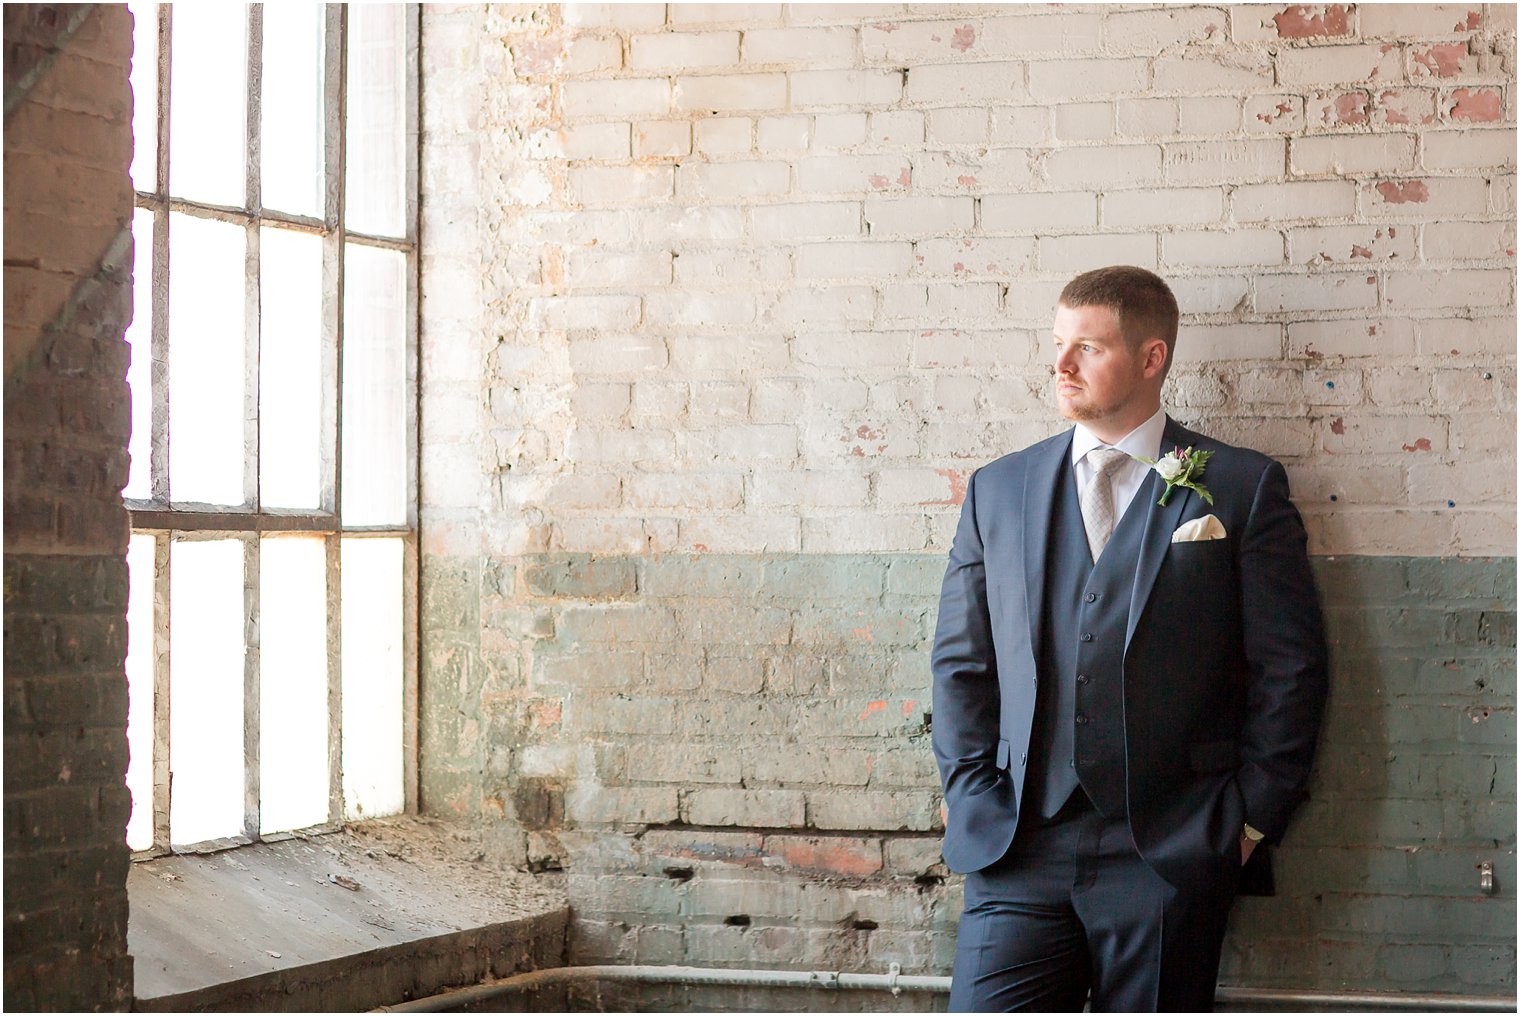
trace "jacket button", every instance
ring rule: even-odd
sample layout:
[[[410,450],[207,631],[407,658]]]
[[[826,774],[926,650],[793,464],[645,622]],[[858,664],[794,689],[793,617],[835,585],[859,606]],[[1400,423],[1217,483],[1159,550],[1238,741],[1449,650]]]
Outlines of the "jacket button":
[[[1020,766],[1027,764],[1027,753],[1021,753],[1020,760]]]
[[[1075,722],[1079,725],[1084,725],[1089,722],[1089,718],[1084,714],[1078,713],[1075,718]]]
[[[1085,598],[1087,603],[1091,603],[1095,602],[1098,597],[1096,593],[1088,592]]]
[[[1089,683],[1090,679],[1089,675],[1083,674],[1079,674],[1076,679],[1077,683],[1084,685]]]
[[[1086,642],[1092,642],[1094,637],[1092,633],[1083,633],[1081,637],[1081,641]]]

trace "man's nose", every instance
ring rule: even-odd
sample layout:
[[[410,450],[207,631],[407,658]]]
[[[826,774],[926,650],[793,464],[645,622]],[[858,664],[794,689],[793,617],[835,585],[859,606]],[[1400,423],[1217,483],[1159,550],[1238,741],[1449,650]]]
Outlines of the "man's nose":
[[[1072,373],[1074,370],[1074,363],[1072,354],[1069,348],[1063,347],[1057,353],[1055,360],[1055,368],[1058,373]]]

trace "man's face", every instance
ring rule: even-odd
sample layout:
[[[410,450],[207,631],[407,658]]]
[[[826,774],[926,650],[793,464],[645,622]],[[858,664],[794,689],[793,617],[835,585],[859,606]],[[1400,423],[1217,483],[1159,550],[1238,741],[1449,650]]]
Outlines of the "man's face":
[[[1147,378],[1146,359],[1141,350],[1132,348],[1121,334],[1117,315],[1113,309],[1101,306],[1070,307],[1058,305],[1053,324],[1057,407],[1064,418],[1085,423],[1124,423],[1141,414],[1135,426],[1154,411],[1155,387]]]

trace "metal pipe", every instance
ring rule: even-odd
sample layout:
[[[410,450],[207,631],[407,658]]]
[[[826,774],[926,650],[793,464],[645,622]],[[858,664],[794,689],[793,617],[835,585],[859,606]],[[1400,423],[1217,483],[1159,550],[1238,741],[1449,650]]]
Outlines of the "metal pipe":
[[[562,967],[539,970],[389,1006],[377,1007],[376,1012],[434,1012],[447,1011],[514,992],[537,990],[556,985],[590,980],[741,987],[772,987],[837,990],[925,991],[948,994],[951,979],[947,976],[902,975],[897,964],[892,964],[887,975],[840,972],[705,968],[681,966],[595,965]],[[1216,1002],[1232,1005],[1294,1005],[1310,1011],[1323,1011],[1332,1006],[1372,1011],[1515,1012],[1517,1000],[1508,997],[1372,992],[1303,991],[1222,986],[1216,992]]]

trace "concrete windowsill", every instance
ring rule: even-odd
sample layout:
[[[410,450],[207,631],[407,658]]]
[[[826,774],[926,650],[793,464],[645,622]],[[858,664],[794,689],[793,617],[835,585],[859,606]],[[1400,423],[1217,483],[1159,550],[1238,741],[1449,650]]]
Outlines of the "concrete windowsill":
[[[137,1011],[200,1009],[360,1010],[436,992],[446,987],[563,963],[567,909],[562,877],[501,870],[485,861],[473,835],[431,819],[398,818],[372,821],[329,834],[247,846],[218,853],[161,857],[134,864],[129,875],[129,948],[134,960]]]

